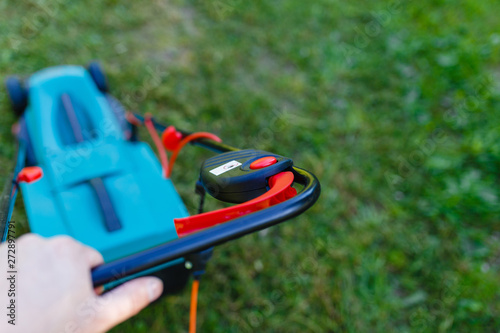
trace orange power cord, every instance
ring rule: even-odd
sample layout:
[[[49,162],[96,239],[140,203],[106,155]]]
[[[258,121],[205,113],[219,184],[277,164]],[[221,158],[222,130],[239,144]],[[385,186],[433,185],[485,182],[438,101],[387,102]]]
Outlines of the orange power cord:
[[[165,147],[155,128],[150,114],[146,114],[144,117],[144,124],[153,140],[158,152],[163,170],[164,178],[170,178],[174,164],[181,149],[188,143],[194,140],[201,139],[201,138],[210,139],[219,142],[223,141],[220,138],[213,134],[208,132],[198,132],[188,135],[178,142],[174,141],[174,147],[172,156],[169,162],[165,149]],[[127,111],[126,116],[127,121],[136,126],[138,126],[142,124],[140,120],[135,117],[133,113]]]
[[[199,285],[199,279],[195,277],[192,284],[191,300],[190,307],[190,318],[189,329],[189,333],[196,333],[196,328],[197,306],[198,293]]]
[[[191,141],[202,138],[210,139],[219,142],[223,141],[222,140],[214,134],[206,132],[197,132],[187,136],[181,140],[175,150],[174,150],[170,160],[169,165],[167,176],[169,178],[171,174],[174,164],[180,151],[185,145]]]
[[[161,140],[157,132],[151,119],[151,114],[146,114],[144,118],[144,124],[153,140],[158,152],[160,159],[161,164],[163,168],[163,173],[165,178],[169,178],[170,174],[168,158],[164,148]]]

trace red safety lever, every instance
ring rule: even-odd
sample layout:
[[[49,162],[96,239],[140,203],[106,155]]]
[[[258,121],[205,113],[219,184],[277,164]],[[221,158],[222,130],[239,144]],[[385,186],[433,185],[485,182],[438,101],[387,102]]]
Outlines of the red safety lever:
[[[25,167],[18,173],[17,180],[18,182],[22,182],[31,183],[40,179],[43,177],[43,171],[40,167],[36,166],[28,166],[30,167]]]
[[[294,179],[293,173],[289,171],[285,171],[270,177],[268,182],[270,189],[265,194],[246,202],[237,205],[214,211],[204,213],[183,218],[174,219],[175,226],[179,237],[183,237],[190,233],[216,225],[238,217],[258,211],[288,199],[296,195],[297,191],[291,185]]]

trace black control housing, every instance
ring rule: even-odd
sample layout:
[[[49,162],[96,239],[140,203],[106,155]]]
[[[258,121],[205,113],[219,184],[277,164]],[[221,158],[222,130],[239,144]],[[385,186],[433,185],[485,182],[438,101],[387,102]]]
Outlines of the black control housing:
[[[293,165],[293,161],[289,158],[263,151],[249,149],[245,150],[233,151],[217,155],[206,160],[201,167],[200,178],[202,184],[208,193],[215,198],[225,202],[236,203],[241,203],[255,198],[265,193],[268,189],[268,178],[278,173],[288,169]],[[277,162],[271,165],[258,169],[250,169],[250,164],[259,158],[270,156],[276,158]]]

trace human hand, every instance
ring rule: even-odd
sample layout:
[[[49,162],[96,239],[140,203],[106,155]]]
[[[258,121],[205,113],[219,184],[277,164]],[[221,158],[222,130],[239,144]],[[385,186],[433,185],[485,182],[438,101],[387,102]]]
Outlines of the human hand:
[[[90,269],[104,262],[102,255],[97,251],[67,236],[58,236],[50,238],[43,238],[34,234],[28,234],[18,238],[16,246],[16,315],[15,326],[8,323],[9,317],[0,312],[0,332],[43,332],[70,333],[104,332],[134,315],[160,296],[163,289],[162,281],[154,277],[143,277],[131,280],[103,295],[99,295],[92,285]],[[0,280],[1,308],[5,310],[9,302],[7,294],[10,282],[3,276]],[[7,243],[0,245],[0,266],[3,274],[7,274]]]

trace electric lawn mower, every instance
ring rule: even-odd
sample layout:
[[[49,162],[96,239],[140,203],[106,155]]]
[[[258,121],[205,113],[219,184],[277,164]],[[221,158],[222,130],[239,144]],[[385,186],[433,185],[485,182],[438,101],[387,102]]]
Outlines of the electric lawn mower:
[[[165,293],[172,293],[183,288],[190,277],[194,275],[193,296],[195,300],[199,277],[203,272],[214,246],[285,221],[302,213],[314,204],[320,193],[320,184],[313,174],[296,166],[292,159],[274,153],[251,149],[240,150],[225,144],[214,134],[204,132],[190,133],[158,123],[152,116],[129,113],[110,93],[105,75],[98,63],[93,62],[86,68],[78,66],[59,66],[42,70],[23,80],[10,76],[6,81],[7,92],[18,120],[12,128],[18,144],[16,166],[2,198],[0,228],[1,241],[6,241],[17,189],[21,189],[31,232],[45,236],[68,235],[101,252],[106,262],[92,270],[93,285],[110,289],[129,279],[144,275],[155,275],[164,280]],[[201,164],[200,177],[195,182],[195,189],[200,198],[198,213],[190,215],[172,183],[170,176],[180,150],[188,143],[211,151],[215,154]],[[202,212],[206,192],[216,199],[235,205],[214,211]],[[138,129],[143,126],[149,131],[157,150],[159,161],[148,144],[138,139]],[[169,159],[166,150],[172,154]]]

